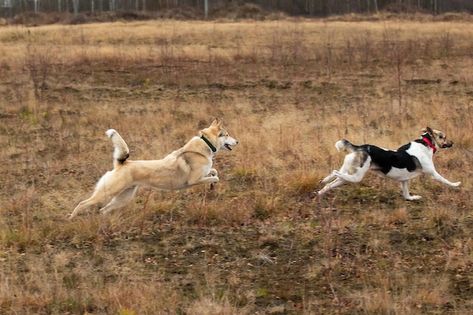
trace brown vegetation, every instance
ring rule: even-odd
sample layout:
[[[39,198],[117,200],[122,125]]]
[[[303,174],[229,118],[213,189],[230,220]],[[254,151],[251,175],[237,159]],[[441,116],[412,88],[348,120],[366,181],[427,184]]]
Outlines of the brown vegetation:
[[[473,111],[472,24],[463,22],[335,22],[289,21],[222,23],[203,22],[148,21],[130,23],[92,24],[76,26],[0,27],[0,186],[0,314],[157,314],[172,313],[205,314],[302,313],[309,314],[371,314],[466,313],[473,305],[472,180],[472,118]],[[133,204],[108,216],[101,216],[94,210],[70,222],[65,217],[78,202],[89,194],[98,178],[111,167],[112,148],[103,131],[115,127],[128,142],[133,160],[158,158],[178,147],[216,116],[223,117],[230,133],[241,141],[233,152],[219,154],[215,161],[221,180],[214,192],[205,187],[176,192],[160,192],[143,189]],[[460,189],[451,189],[424,177],[413,181],[412,192],[425,197],[419,202],[404,202],[397,184],[371,175],[360,185],[346,185],[321,200],[312,200],[314,188],[343,158],[335,151],[334,142],[343,136],[356,143],[369,142],[393,149],[418,136],[421,128],[427,125],[446,131],[456,145],[434,156],[439,170],[446,178],[463,181]]]

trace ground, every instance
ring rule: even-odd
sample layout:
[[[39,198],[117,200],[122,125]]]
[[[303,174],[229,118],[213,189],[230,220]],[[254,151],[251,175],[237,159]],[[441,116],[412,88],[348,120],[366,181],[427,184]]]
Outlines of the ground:
[[[203,22],[168,21],[120,22],[74,26],[54,25],[27,28],[16,26],[0,27],[0,178],[0,311],[6,314],[378,314],[465,314],[473,305],[472,181],[470,176],[472,165],[473,63],[471,22],[386,21],[360,22],[286,19],[277,21]],[[103,217],[95,208],[71,221],[65,219],[79,201],[87,197],[102,174],[112,168],[112,145],[104,133],[109,128],[117,129],[131,147],[130,159],[157,159],[182,145],[216,117],[222,117],[229,133],[241,142],[232,152],[220,152],[214,161],[221,180],[214,191],[204,186],[178,192],[160,192],[143,188],[132,205]],[[421,201],[404,202],[396,182],[370,175],[360,185],[346,185],[319,199],[312,193],[321,187],[320,180],[341,164],[343,156],[335,150],[334,143],[344,137],[357,144],[366,142],[394,149],[418,137],[426,125],[445,131],[455,144],[452,149],[439,151],[434,158],[438,171],[449,180],[463,182],[459,188],[446,187],[426,176],[413,180],[411,191],[424,197]]]

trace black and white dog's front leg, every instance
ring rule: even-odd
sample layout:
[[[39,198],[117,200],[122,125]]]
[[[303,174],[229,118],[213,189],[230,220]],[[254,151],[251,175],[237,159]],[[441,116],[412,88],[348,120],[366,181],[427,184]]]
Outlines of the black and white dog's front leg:
[[[452,187],[456,187],[460,186],[461,182],[451,182],[443,177],[437,172],[433,166],[432,167],[424,169],[424,172],[432,176],[432,178],[444,184],[448,185]]]
[[[421,199],[422,197],[418,195],[410,195],[409,188],[409,181],[407,180],[403,181],[401,181],[401,187],[403,195],[403,196],[405,199],[410,201],[417,200]]]
[[[451,182],[443,177],[435,170],[430,174],[434,179],[435,179],[440,182],[450,186],[452,187],[456,187],[460,186],[461,182],[460,181],[456,182]]]

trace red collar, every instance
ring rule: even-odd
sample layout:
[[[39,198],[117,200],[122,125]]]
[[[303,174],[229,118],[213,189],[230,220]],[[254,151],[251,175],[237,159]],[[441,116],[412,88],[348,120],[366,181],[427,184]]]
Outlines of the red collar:
[[[426,137],[422,137],[422,141],[429,147],[432,148],[434,154],[437,150],[436,146],[432,143],[430,139]]]

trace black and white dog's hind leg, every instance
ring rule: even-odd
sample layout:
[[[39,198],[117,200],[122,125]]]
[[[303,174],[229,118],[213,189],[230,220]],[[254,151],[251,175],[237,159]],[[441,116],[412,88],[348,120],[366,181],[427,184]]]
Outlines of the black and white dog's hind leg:
[[[334,178],[335,176],[335,180],[325,185],[322,189],[317,192],[318,195],[321,196],[330,190],[340,186],[347,182],[346,181],[342,179],[337,177],[334,174],[334,176],[330,178]]]
[[[339,171],[335,170],[332,174],[341,179],[348,182],[357,183],[361,181],[367,172],[370,168],[371,162],[371,158],[366,152],[362,151],[355,151],[345,156],[344,163]]]
[[[357,183],[361,181],[370,167],[371,159],[366,153],[361,151],[356,151],[358,152],[353,152],[345,156],[344,162],[340,170],[336,170],[332,171],[332,173],[322,180],[322,183],[326,183],[332,180],[332,181],[324,186],[318,193],[319,197],[330,190],[339,186],[347,182]]]

